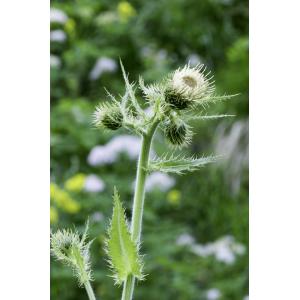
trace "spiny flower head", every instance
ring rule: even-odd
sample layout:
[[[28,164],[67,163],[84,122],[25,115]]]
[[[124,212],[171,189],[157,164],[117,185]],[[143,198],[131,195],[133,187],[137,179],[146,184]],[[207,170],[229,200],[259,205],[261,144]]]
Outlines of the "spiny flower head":
[[[172,118],[165,122],[165,124],[164,133],[167,140],[172,146],[180,148],[185,146],[189,144],[190,143],[192,134],[190,130],[188,125],[181,120],[179,119],[174,119]]]
[[[80,239],[78,232],[70,230],[59,230],[55,233],[51,233],[51,254],[58,260],[67,265],[73,269],[74,273],[78,279],[80,285],[84,284],[92,279],[90,265],[90,260],[89,249],[92,241],[86,242],[87,235],[88,225],[87,225],[84,233]]]
[[[187,64],[185,67],[177,69],[172,75],[170,79],[168,80],[164,95],[165,97],[165,101],[170,104],[173,109],[182,110],[190,107],[193,102],[201,102],[201,99],[210,95],[211,95],[214,89],[213,83],[210,77],[209,79],[205,73],[204,65],[198,65],[192,68]]]
[[[96,127],[103,127],[107,129],[114,130],[116,130],[122,127],[123,117],[123,115],[119,107],[119,106],[112,104],[113,105],[105,104],[100,104],[97,108],[96,106],[96,110],[94,113],[94,122],[93,122]]]

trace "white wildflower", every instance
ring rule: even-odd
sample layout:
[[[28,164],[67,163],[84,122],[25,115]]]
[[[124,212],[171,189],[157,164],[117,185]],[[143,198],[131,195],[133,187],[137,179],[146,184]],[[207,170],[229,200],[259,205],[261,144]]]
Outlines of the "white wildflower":
[[[61,65],[61,60],[58,56],[54,55],[51,54],[50,57],[50,66],[54,68],[59,68]]]
[[[209,300],[216,300],[220,298],[221,297],[221,293],[218,289],[214,288],[211,289],[206,292],[206,298]]]
[[[137,159],[139,155],[141,144],[141,140],[139,137],[128,135],[121,135],[114,137],[105,145],[101,146],[97,146],[92,149],[88,156],[88,163],[93,166],[98,166],[102,165],[111,164],[115,162],[121,153],[125,153],[130,159]],[[151,151],[151,158],[155,155],[154,151]]]
[[[145,187],[146,191],[151,191],[155,189],[159,189],[160,191],[164,192],[168,190],[175,185],[175,179],[164,173],[158,172],[154,172],[150,174],[146,180],[146,182]]]
[[[117,65],[116,61],[110,58],[104,57],[102,57],[97,60],[93,68],[90,73],[89,78],[92,80],[96,80],[104,73],[111,73],[116,71],[117,69]]]
[[[88,156],[88,163],[92,166],[98,166],[103,165],[110,164],[116,161],[117,157],[117,153],[113,153],[109,151],[108,147],[104,146],[95,146],[90,152]]]
[[[122,153],[126,153],[129,157],[130,159],[134,159],[138,157],[140,149],[141,143],[141,139],[138,137],[133,136],[129,135],[121,135],[115,137],[109,142],[108,146],[110,150],[119,154]]]
[[[233,264],[235,261],[235,255],[231,249],[225,245],[219,245],[218,247],[217,245],[215,252],[215,256],[217,260],[225,263],[226,264]]]
[[[65,32],[62,30],[54,30],[50,32],[50,40],[52,41],[59,42],[63,42],[65,41],[67,37]]]
[[[96,175],[92,174],[90,175],[88,175],[85,180],[84,187],[85,191],[92,192],[100,192],[104,190],[105,186],[104,182]]]
[[[104,220],[104,215],[100,212],[94,212],[91,216],[91,218],[90,218],[92,222],[97,223],[98,223]]]
[[[68,18],[68,16],[63,11],[56,8],[51,8],[50,11],[50,22],[52,23],[56,23],[65,24],[67,22]]]
[[[195,254],[202,257],[206,257],[212,254],[213,254],[213,249],[212,251],[211,246],[210,244],[206,245],[196,244],[191,246],[191,251]]]
[[[190,245],[194,244],[195,240],[194,237],[187,233],[185,233],[180,235],[179,235],[177,239],[176,240],[176,245],[183,246]]]
[[[245,249],[244,245],[236,242],[232,236],[225,236],[213,242],[205,244],[204,245],[200,244],[192,244],[190,248],[193,253],[199,256],[204,257],[211,255],[215,256],[216,260],[217,260],[226,264],[233,264],[236,259],[236,255],[242,255],[245,253]]]

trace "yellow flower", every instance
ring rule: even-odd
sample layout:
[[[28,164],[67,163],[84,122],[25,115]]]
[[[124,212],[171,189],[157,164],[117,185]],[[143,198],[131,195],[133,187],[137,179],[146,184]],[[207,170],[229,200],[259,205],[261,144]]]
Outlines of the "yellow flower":
[[[172,190],[167,194],[167,200],[170,204],[174,205],[178,205],[180,202],[181,196],[181,192],[178,190],[174,190],[176,189]]]
[[[80,209],[80,204],[76,201],[65,191],[60,188],[55,184],[51,182],[50,187],[50,197],[53,202],[60,208],[66,212],[73,214],[73,213],[77,213]]]
[[[56,208],[51,206],[50,209],[50,223],[53,224],[57,223],[58,221],[58,213]]]
[[[64,185],[65,189],[72,192],[80,192],[83,188],[85,183],[86,177],[86,175],[79,173],[75,175],[67,180]]]
[[[76,24],[74,20],[70,18],[69,18],[67,22],[65,23],[64,28],[67,33],[72,36],[73,36],[75,32],[75,28]]]
[[[129,2],[125,1],[120,1],[117,8],[119,16],[121,20],[127,22],[128,20],[136,15],[136,11],[135,9]]]

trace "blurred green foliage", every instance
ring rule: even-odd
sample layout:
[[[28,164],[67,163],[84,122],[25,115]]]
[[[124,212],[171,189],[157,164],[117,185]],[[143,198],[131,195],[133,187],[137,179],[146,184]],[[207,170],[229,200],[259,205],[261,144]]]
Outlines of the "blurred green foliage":
[[[161,79],[170,71],[190,61],[202,61],[215,76],[218,93],[240,94],[232,100],[208,108],[207,113],[228,113],[237,115],[233,119],[224,121],[216,120],[193,124],[196,133],[191,146],[185,151],[202,155],[225,150],[232,145],[228,158],[223,163],[209,166],[197,172],[181,176],[173,176],[176,180],[175,186],[168,191],[153,190],[147,194],[144,218],[142,253],[146,253],[145,262],[146,281],[137,285],[135,299],[194,300],[207,299],[207,290],[217,289],[221,292],[218,299],[231,300],[242,300],[248,293],[248,170],[246,157],[247,147],[248,89],[248,2],[243,0],[162,0],[121,2],[112,0],[53,0],[50,7],[64,12],[66,16],[59,21],[52,19],[51,32],[63,34],[63,39],[51,38],[51,229],[76,226],[81,231],[88,216],[91,222],[90,237],[95,239],[91,249],[94,274],[93,285],[98,299],[112,300],[120,298],[121,289],[115,286],[108,270],[103,245],[105,233],[112,211],[112,199],[113,185],[117,186],[129,217],[133,192],[132,184],[134,180],[136,163],[124,154],[114,163],[96,167],[89,164],[87,158],[93,146],[106,144],[113,136],[126,133],[122,131],[115,133],[99,131],[91,127],[91,115],[96,104],[106,99],[104,87],[114,94],[123,94],[124,86],[118,62],[120,56],[132,80],[137,80],[140,73],[148,83]],[[187,233],[194,237],[196,244],[205,244],[213,242],[228,234],[245,246],[246,252],[237,256],[233,264],[227,264],[211,256],[203,257],[192,252],[189,247],[176,244],[178,236]],[[87,299],[84,290],[78,287],[69,270],[52,260],[51,265],[51,299],[68,300]],[[97,174],[105,184],[105,189],[99,193],[87,192],[83,187],[83,179],[90,174]],[[104,57],[114,60],[118,69],[104,72],[91,79],[91,72],[95,67],[97,60]],[[154,146],[156,153],[162,153],[167,149],[159,132]]]

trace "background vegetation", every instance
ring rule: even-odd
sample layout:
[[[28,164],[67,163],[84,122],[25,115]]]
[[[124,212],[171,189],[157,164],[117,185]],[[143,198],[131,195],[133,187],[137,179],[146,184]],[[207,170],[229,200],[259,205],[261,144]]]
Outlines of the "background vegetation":
[[[104,132],[93,129],[91,125],[91,115],[97,102],[106,100],[104,86],[113,94],[123,94],[124,86],[117,58],[122,58],[131,80],[137,80],[140,73],[149,82],[161,79],[169,72],[189,61],[193,64],[203,61],[213,73],[219,93],[241,94],[232,100],[208,108],[207,113],[228,113],[237,115],[233,119],[209,121],[194,124],[196,134],[190,147],[184,151],[197,154],[226,154],[226,159],[221,163],[209,166],[197,172],[183,176],[163,176],[156,174],[149,179],[144,219],[142,252],[147,253],[145,260],[146,281],[138,285],[135,298],[149,300],[194,300],[209,299],[244,300],[248,294],[248,2],[243,0],[153,0],[149,1],[79,0],[51,1],[51,229],[75,226],[82,230],[86,219],[90,219],[90,237],[95,239],[91,249],[94,274],[94,285],[97,299],[114,300],[120,298],[121,289],[114,286],[105,259],[103,244],[105,233],[112,210],[112,198],[113,186],[117,185],[130,219],[130,213],[136,164],[136,157],[139,141],[122,131],[114,133]],[[73,278],[70,270],[51,260],[51,299],[68,300],[86,299],[85,291],[79,288]],[[166,147],[159,133],[153,148],[156,153],[164,152]]]

